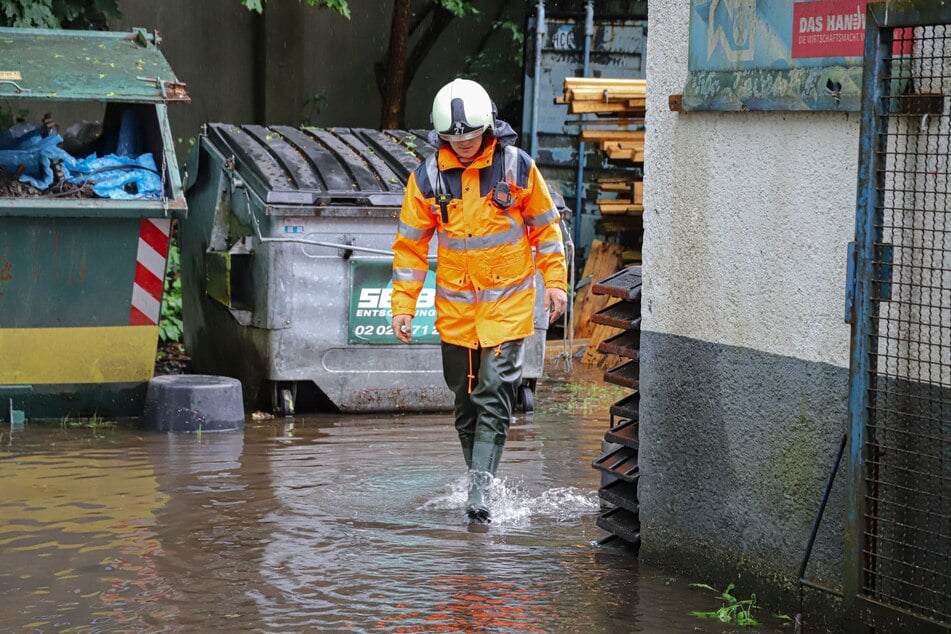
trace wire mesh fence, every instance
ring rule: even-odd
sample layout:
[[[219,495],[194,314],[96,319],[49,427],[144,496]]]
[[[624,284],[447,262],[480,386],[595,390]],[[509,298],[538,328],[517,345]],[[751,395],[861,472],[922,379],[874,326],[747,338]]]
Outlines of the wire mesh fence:
[[[951,208],[951,120],[948,95],[951,91],[951,25],[892,29],[892,55],[883,59],[886,80],[880,88],[881,111],[877,184],[877,201],[872,289],[868,411],[864,433],[864,478],[865,508],[862,592],[876,602],[951,626]]]

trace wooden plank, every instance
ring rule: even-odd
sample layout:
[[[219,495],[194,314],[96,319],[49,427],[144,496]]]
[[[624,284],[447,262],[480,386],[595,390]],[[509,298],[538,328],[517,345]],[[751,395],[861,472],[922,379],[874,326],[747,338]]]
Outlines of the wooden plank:
[[[647,83],[646,79],[609,78],[601,77],[565,77],[564,84],[565,87],[581,87],[585,86],[592,87],[617,85],[622,86],[646,88]]]
[[[642,263],[642,252],[639,250],[626,250],[622,255],[622,260],[624,265],[628,266]]]
[[[637,205],[633,204],[628,201],[609,201],[603,203],[599,202],[599,209],[602,215],[629,214],[638,214],[643,213],[644,209],[643,205]]]
[[[622,180],[606,180],[598,180],[599,189],[604,192],[630,193],[632,189],[632,181]]]
[[[643,117],[639,116],[627,116],[622,111],[621,116],[613,117],[602,117],[582,119],[570,119],[565,121],[565,125],[592,126],[619,126],[625,129],[632,127],[643,129],[645,125],[645,121]]]
[[[594,101],[607,102],[616,101],[622,103],[628,108],[630,103],[640,104],[641,100],[645,98],[645,93],[641,90],[615,89],[585,88],[567,90],[564,95],[566,100],[575,102],[580,101]]]
[[[621,202],[622,199],[633,204],[643,204],[643,181],[630,180],[600,179],[598,185],[601,192],[608,193],[615,193],[619,194],[617,199],[608,199],[598,200],[599,204],[603,202]]]
[[[568,104],[568,110],[569,114],[611,113],[621,113],[630,111],[625,103],[606,103],[595,101],[573,101]]]
[[[638,150],[630,148],[625,148],[619,147],[615,144],[608,144],[601,147],[602,152],[611,160],[627,160],[635,162],[644,162],[645,159],[643,150]]]
[[[622,255],[624,248],[620,245],[610,243],[599,240],[593,240],[582,274],[582,279],[589,278],[593,281],[597,281],[613,275],[622,268]],[[595,325],[591,320],[591,316],[611,303],[611,297],[590,294],[591,283],[578,291],[573,304],[574,338],[578,339],[589,337]]]
[[[642,148],[645,137],[645,130],[595,129],[583,129],[580,134],[580,140],[588,142],[597,142],[606,141],[624,143],[638,143]]]

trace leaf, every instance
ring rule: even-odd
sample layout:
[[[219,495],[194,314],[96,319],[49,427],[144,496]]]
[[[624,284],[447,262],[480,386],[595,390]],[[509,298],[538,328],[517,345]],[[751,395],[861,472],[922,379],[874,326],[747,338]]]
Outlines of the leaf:
[[[707,584],[701,583],[694,583],[690,584],[690,588],[691,587],[709,590],[714,592],[718,592],[715,588]]]

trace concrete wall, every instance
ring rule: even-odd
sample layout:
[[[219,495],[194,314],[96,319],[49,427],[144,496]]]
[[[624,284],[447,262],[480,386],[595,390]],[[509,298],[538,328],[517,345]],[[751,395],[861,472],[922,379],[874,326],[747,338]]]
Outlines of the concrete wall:
[[[847,384],[850,328],[843,321],[846,246],[853,236],[860,117],[844,113],[673,113],[668,108],[668,95],[682,93],[687,79],[689,1],[657,0],[649,4],[650,34],[647,59],[648,103],[645,175],[644,295],[641,349],[640,500],[644,557],[680,566],[722,583],[746,579],[744,593],[767,591],[755,583],[780,588],[794,580],[840,437],[847,427]],[[837,586],[842,580],[845,480],[840,470],[807,576]]]
[[[169,116],[174,136],[183,140],[178,149],[178,160],[183,163],[188,139],[198,135],[201,124],[210,121],[246,123],[255,121],[254,85],[256,80],[255,67],[258,56],[255,40],[256,26],[255,17],[236,0],[202,0],[196,3],[185,0],[163,0],[159,2],[144,0],[121,0],[122,18],[109,25],[112,30],[128,31],[137,27],[159,32],[162,37],[161,49],[179,80],[186,82],[191,104],[174,104],[169,107]]]
[[[385,58],[388,45],[392,2],[385,0],[350,0],[351,20],[326,9],[315,9],[302,2],[270,0],[263,15],[252,14],[236,0],[120,0],[121,18],[110,24],[112,30],[129,30],[135,26],[159,31],[163,38],[161,47],[179,79],[187,83],[192,103],[169,108],[173,133],[184,140],[179,149],[179,160],[189,138],[197,135],[203,122],[288,124],[297,125],[306,122],[317,126],[379,127],[382,100],[376,87],[375,65]],[[419,68],[409,90],[406,127],[428,127],[432,98],[439,87],[464,70],[466,57],[477,50],[484,37],[502,47],[507,41],[502,35],[489,35],[493,20],[502,13],[523,23],[526,4],[507,5],[501,0],[479,3],[482,18],[456,19],[438,39],[432,52]],[[318,92],[327,97],[320,111],[308,110],[305,101]]]

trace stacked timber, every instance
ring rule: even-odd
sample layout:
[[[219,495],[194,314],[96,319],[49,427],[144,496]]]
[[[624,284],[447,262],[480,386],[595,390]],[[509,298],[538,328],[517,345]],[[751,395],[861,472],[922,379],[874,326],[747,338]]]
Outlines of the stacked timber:
[[[564,80],[564,95],[555,99],[556,103],[568,104],[569,114],[589,114],[622,116],[639,112],[642,118],[646,108],[646,79],[622,79],[583,77],[569,77]]]
[[[555,101],[566,104],[570,114],[596,114],[596,118],[583,118],[577,122],[581,127],[580,140],[598,144],[602,153],[611,160],[644,163],[644,120],[646,112],[646,81],[638,79],[578,78],[569,77],[564,80],[564,95]]]
[[[564,94],[555,101],[567,105],[569,113],[582,115],[580,119],[568,122],[580,127],[579,140],[596,145],[602,155],[621,172],[598,181],[599,191],[597,202],[602,219],[599,223],[599,230],[606,235],[615,234],[642,235],[643,229],[642,219],[643,207],[644,120],[646,112],[646,81],[641,79],[583,78],[571,77],[564,79]],[[632,265],[641,263],[640,239],[623,253],[624,265]]]
[[[598,232],[624,246],[594,240],[588,253],[582,280],[603,279],[627,266],[641,264],[643,198],[644,124],[647,81],[640,79],[585,78],[570,77],[564,80],[564,95],[555,100],[568,106],[569,114],[583,115],[580,119],[569,122],[580,127],[579,140],[596,145],[601,153],[618,168],[611,174],[598,180],[597,204],[601,217],[597,225]],[[579,289],[574,309],[575,337],[590,340],[581,363],[605,367],[618,360],[598,354],[598,346],[603,339],[612,334],[610,328],[589,322],[594,311],[586,312],[585,308],[603,309],[612,298],[591,298],[589,287]]]
[[[588,340],[588,345],[581,359],[581,363],[587,365],[596,365],[603,368],[617,360],[602,355],[597,352],[598,344],[604,339],[614,334],[614,330],[608,326],[595,323],[592,319],[595,314],[617,300],[607,295],[592,294],[590,281],[603,279],[613,275],[623,268],[622,256],[624,248],[619,245],[594,239],[592,243],[589,256],[586,260],[582,275],[584,285],[577,289],[573,307],[574,339]]]

